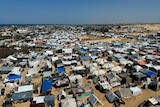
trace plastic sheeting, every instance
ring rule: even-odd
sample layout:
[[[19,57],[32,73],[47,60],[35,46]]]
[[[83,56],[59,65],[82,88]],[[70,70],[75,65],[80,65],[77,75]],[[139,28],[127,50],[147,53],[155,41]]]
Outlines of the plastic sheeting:
[[[42,85],[41,93],[44,93],[51,90],[52,88],[52,80],[50,79],[48,80],[43,80]]]

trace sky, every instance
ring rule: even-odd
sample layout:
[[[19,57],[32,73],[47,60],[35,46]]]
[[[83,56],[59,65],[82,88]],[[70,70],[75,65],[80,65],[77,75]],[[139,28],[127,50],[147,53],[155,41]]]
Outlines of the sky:
[[[129,23],[160,23],[160,0],[0,0],[0,24],[110,24]]]

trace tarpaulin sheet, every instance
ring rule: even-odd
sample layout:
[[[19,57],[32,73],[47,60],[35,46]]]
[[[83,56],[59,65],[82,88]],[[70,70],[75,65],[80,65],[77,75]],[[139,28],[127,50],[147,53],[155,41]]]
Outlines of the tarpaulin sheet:
[[[41,93],[44,93],[52,89],[52,80],[50,79],[48,80],[43,80]]]
[[[65,72],[65,68],[56,68],[56,72],[59,73]]]

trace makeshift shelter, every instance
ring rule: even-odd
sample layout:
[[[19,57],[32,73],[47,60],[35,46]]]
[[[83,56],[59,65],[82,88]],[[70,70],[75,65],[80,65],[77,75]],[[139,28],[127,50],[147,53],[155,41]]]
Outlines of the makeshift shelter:
[[[30,107],[44,107],[45,106],[44,101],[44,97],[46,96],[36,96],[38,97],[34,97],[30,105]]]
[[[42,93],[50,92],[52,88],[52,79],[45,79],[42,81],[41,92]]]
[[[131,78],[136,81],[140,81],[146,79],[147,77],[148,76],[140,72],[136,72],[131,74]]]
[[[132,92],[133,96],[136,96],[142,93],[142,90],[138,87],[130,87],[130,89]]]
[[[53,54],[53,52],[51,51],[46,51],[46,53],[48,56],[52,56]]]
[[[64,90],[62,90],[58,95],[58,100],[65,99],[66,98],[66,94]]]
[[[148,86],[148,88],[155,91],[159,90],[160,86],[160,82],[158,81],[152,81]]]
[[[26,92],[14,93],[13,92],[12,97],[13,101],[24,100],[30,100],[32,97],[32,91],[24,91]]]
[[[144,68],[140,67],[142,66],[136,65],[134,67],[136,70],[138,72]]]
[[[146,62],[144,61],[139,61],[138,64],[142,66],[146,64]]]
[[[51,73],[53,72],[49,71],[46,71],[48,72],[43,72],[43,78],[51,77]]]
[[[112,68],[111,67],[111,71],[118,73],[117,74],[121,73],[122,69],[120,66],[116,66]]]
[[[114,67],[115,66],[111,63],[106,63],[101,67],[105,69],[110,69]]]
[[[115,92],[118,97],[123,98],[128,98],[132,97],[132,93],[130,89],[128,88],[121,88]]]
[[[114,93],[110,90],[108,90],[105,95],[106,99],[111,103],[117,102],[120,98]]]
[[[100,89],[100,91],[105,92],[103,91],[109,90],[113,89],[112,88],[110,84],[109,85],[108,81],[98,81],[98,85]]]
[[[65,72],[65,68],[63,67],[59,68],[56,68],[56,73],[64,73]]]
[[[77,107],[76,100],[73,98],[68,98],[61,100],[61,107]]]
[[[44,101],[47,106],[52,106],[50,107],[55,106],[55,100],[54,95],[48,95],[44,97]]]
[[[92,71],[92,75],[100,76],[105,74],[104,70],[97,70],[93,72]]]
[[[56,60],[54,63],[55,67],[58,68],[59,68],[64,66],[62,60]]]
[[[17,91],[14,92],[17,93],[29,91],[33,91],[33,85],[22,85],[24,86],[19,86]]]
[[[88,99],[89,102],[92,107],[98,106],[99,105],[103,105],[103,104],[93,93]]]
[[[69,79],[70,83],[76,83],[76,81],[79,82],[83,81],[82,80],[82,76],[80,75],[72,75],[68,77],[70,78]]]
[[[11,74],[10,74],[5,78],[4,82],[15,81],[19,81],[21,79],[21,75]]]
[[[14,57],[10,55],[11,56],[9,56],[6,58],[13,61],[17,61],[17,58]]]
[[[7,74],[11,72],[13,68],[14,67],[11,67],[7,66],[9,67],[3,66],[1,67],[0,68],[0,74]]]
[[[145,74],[149,77],[155,77],[156,75],[156,73],[152,71],[148,71],[143,74]]]

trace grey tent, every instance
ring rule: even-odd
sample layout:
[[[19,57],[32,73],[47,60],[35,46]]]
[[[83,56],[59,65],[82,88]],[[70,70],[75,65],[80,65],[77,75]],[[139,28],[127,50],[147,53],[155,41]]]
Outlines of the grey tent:
[[[14,93],[13,92],[12,97],[13,101],[20,100],[28,100],[32,98],[32,91],[25,91],[27,92]]]
[[[130,89],[131,88],[120,88],[119,90],[114,93],[116,93],[118,97],[123,98],[128,98],[132,97],[132,93]]]
[[[90,104],[91,104],[92,107],[99,105],[103,105],[103,103],[101,103],[101,101],[93,94],[88,98],[90,99],[88,99]]]
[[[55,106],[55,100],[54,95],[48,95],[44,97],[44,102],[49,106]]]
[[[110,90],[106,92],[105,96],[107,100],[111,103],[113,103],[119,100],[120,98],[114,93]]]

